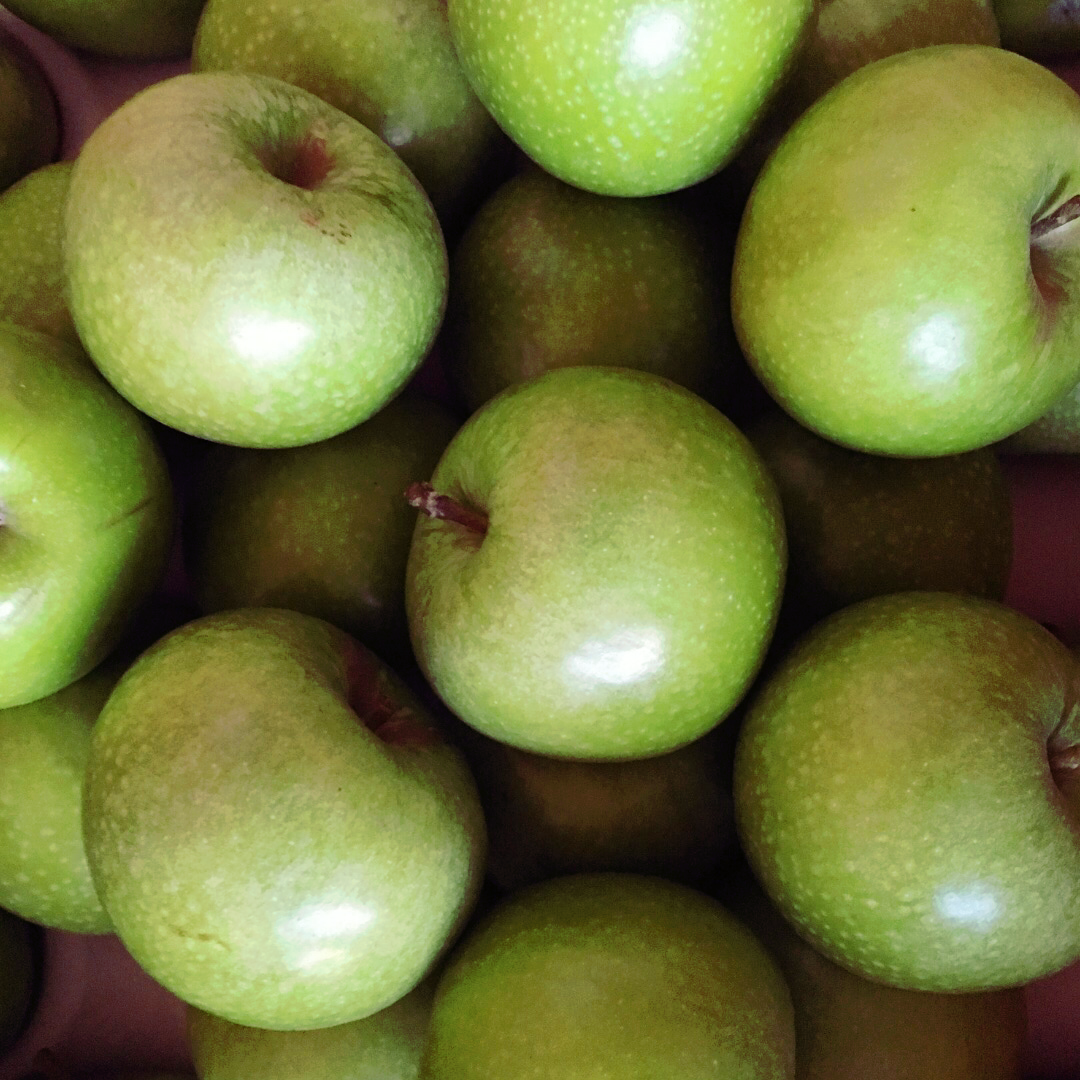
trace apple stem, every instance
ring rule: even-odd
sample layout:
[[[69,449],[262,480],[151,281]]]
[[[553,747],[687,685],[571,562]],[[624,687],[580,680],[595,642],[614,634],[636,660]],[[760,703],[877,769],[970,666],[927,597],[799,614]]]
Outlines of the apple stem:
[[[486,515],[463,505],[449,496],[436,492],[430,483],[422,482],[414,482],[405,490],[405,497],[408,503],[431,518],[450,521],[481,535],[486,534],[489,522]]]
[[[1050,214],[1032,223],[1030,235],[1033,241],[1040,240],[1048,234],[1080,217],[1080,195],[1076,195],[1066,201]]]
[[[1058,751],[1054,751],[1051,756],[1051,771],[1055,774],[1077,775],[1080,768],[1080,745],[1073,745]]]

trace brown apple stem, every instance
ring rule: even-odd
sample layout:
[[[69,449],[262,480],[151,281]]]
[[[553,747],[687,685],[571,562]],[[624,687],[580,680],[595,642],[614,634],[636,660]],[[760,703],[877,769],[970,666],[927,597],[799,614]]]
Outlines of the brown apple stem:
[[[1050,214],[1032,223],[1030,235],[1032,241],[1040,240],[1053,231],[1071,222],[1080,216],[1080,195],[1076,195],[1066,201]]]
[[[436,492],[430,483],[422,482],[414,482],[406,489],[405,496],[408,503],[430,517],[455,523],[471,531],[484,535],[488,528],[488,519],[486,515],[463,505],[449,496]]]
[[[1071,778],[1080,778],[1080,745],[1072,745],[1052,752],[1050,758],[1051,771],[1056,776]]]

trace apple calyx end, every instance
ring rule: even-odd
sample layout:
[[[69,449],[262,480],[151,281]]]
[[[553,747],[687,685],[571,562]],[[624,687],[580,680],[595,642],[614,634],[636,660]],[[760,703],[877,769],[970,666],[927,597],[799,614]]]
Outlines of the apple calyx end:
[[[482,536],[487,533],[489,522],[487,515],[461,504],[449,496],[437,492],[429,482],[414,482],[405,490],[405,500],[412,506],[433,519],[450,521]]]

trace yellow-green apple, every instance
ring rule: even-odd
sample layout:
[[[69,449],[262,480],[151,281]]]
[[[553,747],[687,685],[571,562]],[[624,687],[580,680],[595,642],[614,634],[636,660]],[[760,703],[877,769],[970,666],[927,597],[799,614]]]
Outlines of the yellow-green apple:
[[[99,376],[82,351],[67,342],[9,323],[0,325],[0,709],[48,696],[92,670],[119,641],[132,617],[163,576],[173,535],[173,499],[166,465],[150,425]]]
[[[577,761],[534,754],[473,732],[461,740],[477,782],[489,835],[488,878],[500,891],[509,892],[552,877],[581,872],[620,871],[647,873],[699,886],[733,846],[735,838],[730,773],[737,725],[726,722],[685,746],[665,754],[628,761]]]
[[[465,71],[478,96],[507,133],[544,170],[573,185],[602,194],[630,196],[654,195],[690,186],[721,169],[747,137],[779,85],[812,10],[812,0],[775,0],[765,8],[748,0],[683,0],[675,4],[659,4],[651,0],[602,0],[585,6],[570,0],[541,4],[518,0],[448,0],[450,28]]]
[[[263,73],[300,85],[361,121],[399,154],[430,196],[440,216],[455,214],[485,180],[483,174],[503,136],[470,87],[453,47],[444,0],[381,0],[359,4],[351,0],[268,0],[254,9],[246,0],[209,0],[201,15],[193,49],[193,66],[198,71],[229,70]]]
[[[108,934],[113,928],[95,891],[86,858],[82,830],[82,790],[93,725],[121,673],[122,666],[108,662],[57,693],[28,704],[0,710],[0,906],[44,926],[79,933]]]
[[[188,1029],[194,1063],[200,1080],[352,1080],[416,1080],[429,1024],[434,991],[434,981],[430,977],[394,1004],[360,1020],[328,1028],[288,1032],[244,1027],[189,1007]]]
[[[558,878],[514,893],[474,926],[453,953],[437,985],[429,1039],[420,1070],[421,1080],[519,1080],[539,1076],[576,1080],[602,1076],[607,1080],[793,1080],[795,1045],[792,1007],[787,986],[767,951],[722,905],[696,890],[660,878],[631,874],[585,874]]]
[[[558,366],[615,365],[656,372],[709,398],[738,357],[733,337],[721,315],[728,283],[698,221],[671,197],[621,199],[584,192],[532,167],[505,182],[475,213],[452,254],[452,288],[447,311],[448,371],[465,406],[472,412],[501,389]]]
[[[779,410],[773,410],[744,429],[778,485],[788,531],[789,564],[787,596],[818,616],[874,595],[905,590],[961,591],[1003,600],[1012,562],[1013,527],[1010,490],[997,454],[990,447],[936,458],[897,458],[851,450],[816,435]]]
[[[1044,60],[1074,57],[1080,53],[1080,14],[1072,0],[993,0],[993,10],[1000,29],[1002,45],[1011,50]]]
[[[161,59],[184,56],[190,52],[198,18],[205,0],[5,0],[5,7],[25,21],[64,45],[92,53],[133,60]]]
[[[824,955],[866,978],[907,989],[959,992],[1021,985],[1080,958],[1080,664],[1067,647],[1037,622],[995,601],[953,593],[907,592],[861,601],[815,625],[760,684],[747,712],[736,752],[734,787],[738,832],[754,872],[782,914]]]
[[[1025,993],[1019,988],[952,994],[900,989],[869,981],[833,963],[797,935],[789,923],[783,919],[742,866],[724,879],[718,897],[749,927],[773,955],[789,987],[795,1012],[797,1080],[984,1080],[1021,1080],[1026,1031]]]
[[[943,45],[907,51],[861,68],[824,97],[790,129],[758,177],[741,222],[733,270],[732,306],[736,329],[753,369],[784,408],[819,434],[858,449],[913,457],[968,451],[999,440],[1034,420],[1077,382],[1080,371],[1080,310],[1073,280],[1080,275],[1080,96],[1046,68],[1007,50],[975,45]]]
[[[258,450],[219,446],[207,452],[197,473],[185,515],[187,564],[195,595],[204,613],[249,606],[283,606],[323,618],[354,635],[389,661],[410,655],[404,603],[405,567],[416,515],[402,496],[416,476],[428,476],[459,425],[455,416],[439,402],[406,392],[363,423],[335,437],[305,446],[276,450]]]
[[[307,1029],[346,1023],[385,1008],[416,987],[447,947],[471,910],[483,873],[485,832],[475,786],[465,761],[392,671],[353,638],[320,619],[282,609],[251,608],[202,617],[164,636],[129,667],[110,696],[93,731],[84,790],[83,830],[94,884],[120,939],[143,969],[180,999],[236,1023],[262,1028]]]
[[[87,139],[75,164],[65,212],[65,256],[69,302],[79,335],[106,378],[140,409],[171,427],[214,441],[262,447],[298,445],[333,436],[369,418],[401,389],[423,359],[442,317],[447,283],[445,244],[430,202],[402,161],[368,128],[307,91],[267,76],[238,73],[181,74],[146,87],[109,116]]]
[[[28,173],[54,160],[60,151],[59,113],[53,92],[43,70],[32,53],[17,36],[0,24],[0,192]]]
[[[560,368],[503,391],[470,417],[452,440],[430,480],[411,492],[420,514],[407,565],[406,608],[415,655],[432,688],[461,720],[489,736],[533,752],[583,759],[624,759],[659,754],[690,742],[721,722],[741,698],[757,671],[775,625],[785,572],[786,540],[776,487],[748,441],[723,414],[695,394],[655,374],[614,367]]]
[[[9,321],[76,343],[78,339],[66,300],[62,250],[62,229],[63,211],[73,165],[69,160],[45,165],[31,172],[0,194],[0,246],[5,253],[0,265],[0,320]]]

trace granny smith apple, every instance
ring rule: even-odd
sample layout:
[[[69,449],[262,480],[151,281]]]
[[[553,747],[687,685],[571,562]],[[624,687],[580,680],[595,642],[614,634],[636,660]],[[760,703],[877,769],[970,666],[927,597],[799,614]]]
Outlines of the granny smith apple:
[[[1075,220],[1080,182],[1080,97],[1046,68],[1006,50],[974,45],[944,45],[907,51],[863,67],[827,94],[790,129],[759,176],[742,219],[733,268],[732,315],[747,358],[766,387],[787,411],[819,434],[857,449],[917,457],[962,452],[997,441],[1033,421],[1079,380],[1080,313],[1073,280],[1080,275],[1080,223]]]
[[[1080,956],[1080,751],[1080,665],[1068,648],[1041,625],[996,601],[959,594],[912,592],[876,597],[847,608],[814,627],[758,687],[740,733],[734,775],[737,826],[750,863],[777,908],[809,942],[834,961],[869,979],[908,989],[958,992],[1020,985],[1065,966]]]
[[[1002,442],[998,447],[1000,451],[1011,454],[1051,453],[1072,454],[1080,453],[1080,383],[1078,383],[1036,420]]]
[[[527,752],[478,734],[461,741],[479,788],[489,835],[488,878],[504,893],[556,876],[580,872],[622,871],[652,874],[698,886],[735,844],[731,781],[735,726],[725,722],[682,748],[644,759],[625,761],[575,761]]]
[[[1003,600],[1012,562],[1013,528],[1010,488],[996,453],[990,447],[936,458],[895,458],[848,449],[818,436],[775,409],[744,429],[777,483],[788,528],[789,550],[788,594],[819,616],[870,596],[904,590],[961,591]]]
[[[66,300],[62,248],[62,229],[63,211],[73,166],[70,160],[48,164],[34,170],[0,194],[0,242],[5,256],[0,265],[0,320],[10,321],[76,343],[78,339]]]
[[[429,475],[460,423],[441,403],[406,392],[364,423],[338,436],[302,447],[274,450],[215,447],[205,456],[197,473],[185,515],[187,563],[193,590],[204,613],[248,606],[284,606],[323,618],[351,633],[388,660],[409,654],[404,601],[405,566],[416,515],[402,496],[415,477]]]
[[[298,445],[333,436],[367,419],[399,392],[424,357],[441,320],[447,283],[445,246],[431,204],[408,169],[385,143],[355,120],[310,93],[271,77],[237,73],[182,74],[151,85],[116,110],[87,139],[75,164],[65,212],[65,255],[69,302],[79,335],[107,379],[141,410],[171,427],[214,441],[261,447]]]
[[[582,365],[615,365],[657,372],[706,397],[723,381],[723,373],[737,361],[733,339],[723,337],[721,313],[728,284],[696,218],[670,197],[621,199],[584,192],[532,167],[505,182],[475,213],[452,254],[451,273],[454,284],[448,303],[449,373],[470,412],[502,389],[553,368]]]
[[[806,107],[852,72],[876,60],[915,48],[951,43],[996,46],[1000,44],[1000,34],[990,0],[820,0],[803,41],[781,97]]]
[[[1000,30],[1002,43],[1005,47],[1022,54],[1046,60],[1074,56],[1080,53],[1080,12],[1071,0],[993,0],[993,8]]]
[[[92,670],[119,641],[131,617],[163,577],[173,534],[173,497],[165,462],[149,424],[101,378],[79,348],[52,337],[7,323],[0,325],[0,709],[48,696]]]
[[[651,0],[595,0],[586,4],[569,0],[538,4],[523,0],[448,0],[449,25],[465,71],[478,96],[507,133],[544,170],[576,186],[602,194],[630,196],[652,195],[687,187],[721,169],[747,137],[779,85],[812,10],[812,0],[774,0],[766,6],[746,0],[687,0],[678,4],[658,4]]]
[[[272,1029],[308,1029],[350,1022],[393,1004],[420,983],[462,925],[474,902],[483,872],[485,827],[467,764],[389,668],[348,635],[318,618],[282,609],[252,609],[206,616],[169,633],[127,669],[106,704],[93,733],[84,789],[83,832],[94,885],[122,943],[145,971],[180,999],[238,1024]]]
[[[193,49],[193,66],[198,71],[225,70],[259,72],[300,85],[351,115],[382,137],[412,170],[442,215],[455,213],[485,179],[482,174],[502,136],[487,110],[481,105],[465,77],[451,40],[445,4],[440,0],[382,0],[358,4],[350,0],[269,0],[254,7],[245,0],[209,0],[201,16]]]
[[[624,759],[659,754],[690,742],[721,722],[741,698],[758,670],[776,621],[786,563],[786,539],[776,487],[747,440],[724,415],[695,394],[657,375],[623,368],[575,367],[557,369],[504,391],[471,416],[454,437],[428,483],[412,492],[420,514],[407,565],[406,609],[416,657],[431,686],[456,715],[488,736],[532,752],[583,759]]]
[[[93,886],[85,854],[82,830],[82,789],[92,728],[122,669],[119,665],[107,663],[64,689],[38,701],[0,711],[0,906],[45,926],[80,933],[109,933],[113,929]]]
[[[55,160],[60,148],[59,112],[52,89],[40,65],[27,47],[8,29],[0,26],[0,192],[33,170]]]
[[[12,1046],[24,1027],[35,996],[40,963],[35,938],[35,926],[0,908],[0,1056]]]
[[[198,18],[205,0],[5,0],[4,6],[25,21],[65,45],[97,54],[126,59],[151,59],[181,57],[190,52]]]
[[[188,1013],[188,1029],[194,1063],[200,1080],[330,1080],[416,1080],[429,1024],[434,992],[433,979],[427,979],[394,1004],[366,1018],[333,1027],[304,1031],[283,1032],[240,1026],[190,1007]]]
[[[1019,1080],[1027,1026],[1024,993],[1020,988],[951,994],[899,989],[869,981],[833,963],[799,937],[745,872],[735,872],[724,881],[720,897],[773,954],[791,992],[795,1012],[797,1080],[866,1080],[870,1077],[892,1080]]]
[[[513,894],[475,926],[453,953],[437,986],[430,1036],[420,1072],[422,1080],[516,1080],[540,1076],[572,1080],[727,1080],[730,1076],[756,1080],[794,1078],[794,1029],[789,992],[772,959],[748,930],[717,902],[693,889],[659,878],[629,874],[584,874],[555,879]]]

